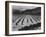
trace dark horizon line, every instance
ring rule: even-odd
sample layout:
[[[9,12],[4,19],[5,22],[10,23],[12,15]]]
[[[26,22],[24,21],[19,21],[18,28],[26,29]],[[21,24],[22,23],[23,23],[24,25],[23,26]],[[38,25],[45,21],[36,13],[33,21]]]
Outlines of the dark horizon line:
[[[39,8],[32,9],[28,9],[24,11],[17,10],[13,10],[13,14],[33,14],[40,15],[41,13],[41,7],[37,7]]]

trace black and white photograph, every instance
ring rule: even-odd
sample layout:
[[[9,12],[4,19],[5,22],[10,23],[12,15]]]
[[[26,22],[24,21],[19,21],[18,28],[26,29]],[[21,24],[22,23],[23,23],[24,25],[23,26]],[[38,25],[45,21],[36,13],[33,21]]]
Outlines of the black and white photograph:
[[[9,12],[9,34],[18,34],[16,35],[21,34],[27,34],[31,33],[29,34],[37,33],[35,34],[40,33],[44,33],[44,3],[42,4],[43,3],[39,4],[39,3],[37,4],[35,3],[36,4],[32,3],[25,2],[27,3],[22,2],[24,3],[17,2],[13,3],[14,2],[10,3],[9,4],[9,10],[8,8]]]
[[[12,30],[15,31],[22,31],[25,30],[23,31],[28,30],[40,30],[41,28],[41,7],[29,6],[12,6]]]

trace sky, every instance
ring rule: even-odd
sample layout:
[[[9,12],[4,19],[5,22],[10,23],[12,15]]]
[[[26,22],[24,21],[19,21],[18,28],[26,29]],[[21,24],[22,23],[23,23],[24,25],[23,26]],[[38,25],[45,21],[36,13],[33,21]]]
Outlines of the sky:
[[[38,7],[32,6],[14,6],[13,4],[12,8],[14,9],[21,10],[32,9],[36,8]]]

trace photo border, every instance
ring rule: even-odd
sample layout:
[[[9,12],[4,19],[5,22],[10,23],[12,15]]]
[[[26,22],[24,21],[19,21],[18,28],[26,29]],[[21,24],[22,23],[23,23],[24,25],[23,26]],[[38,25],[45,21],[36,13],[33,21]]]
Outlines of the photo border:
[[[21,35],[27,35],[38,34],[45,34],[45,3],[41,3],[31,2],[25,2],[13,1],[5,1],[5,35],[8,36],[15,36],[18,35],[16,36]],[[44,5],[44,22],[43,20],[44,24],[44,32],[42,33],[33,33],[21,34],[12,34],[10,35],[9,32],[9,3],[21,3],[32,4],[40,4]]]

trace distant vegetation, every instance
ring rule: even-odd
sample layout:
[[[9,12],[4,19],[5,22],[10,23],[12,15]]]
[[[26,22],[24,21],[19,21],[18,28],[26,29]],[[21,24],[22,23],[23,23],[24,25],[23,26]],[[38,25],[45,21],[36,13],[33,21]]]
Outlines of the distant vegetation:
[[[37,7],[39,8],[32,9],[28,9],[23,11],[19,10],[13,10],[13,14],[26,14],[37,15],[41,15],[41,7]]]

